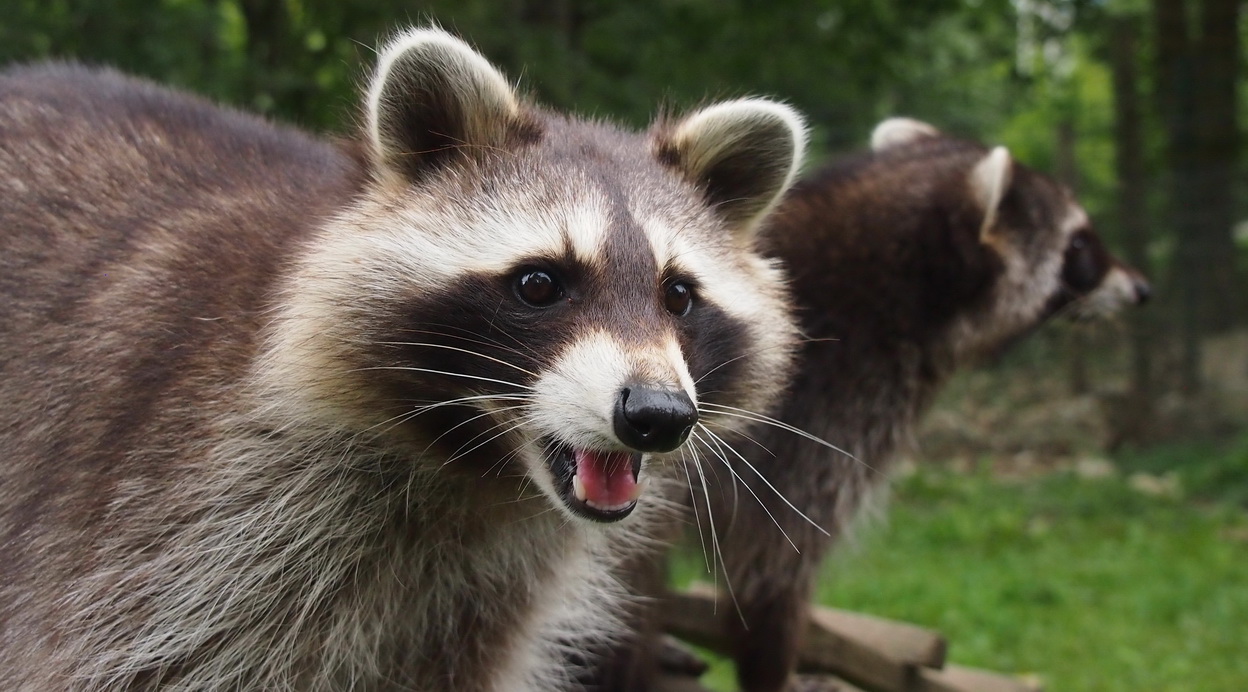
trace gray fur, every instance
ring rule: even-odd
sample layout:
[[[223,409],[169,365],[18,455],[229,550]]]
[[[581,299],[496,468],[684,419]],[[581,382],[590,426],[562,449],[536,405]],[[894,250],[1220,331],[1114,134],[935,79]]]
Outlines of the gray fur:
[[[343,148],[114,73],[69,66],[18,68],[0,74],[0,444],[0,687],[9,690],[548,690],[568,677],[557,635],[600,633],[612,627],[613,564],[643,542],[663,502],[645,497],[631,519],[604,526],[567,515],[554,495],[536,440],[542,434],[599,440],[593,411],[567,404],[568,354],[590,341],[619,357],[582,378],[603,390],[621,373],[697,387],[699,336],[644,301],[660,301],[658,267],[706,274],[701,296],[710,315],[747,350],[745,366],[720,395],[746,407],[767,407],[786,373],[793,331],[777,269],[739,244],[741,220],[717,215],[693,172],[657,157],[664,130],[641,136],[544,112],[515,98],[504,80],[464,44],[436,30],[404,33],[386,48],[367,104],[365,142]],[[559,341],[523,342],[533,335],[474,332],[470,338],[514,361],[420,341],[421,328],[464,316],[441,306],[472,299],[471,324],[488,324],[503,311],[466,286],[494,286],[517,264],[565,248],[588,266],[619,267],[614,289],[587,297]],[[510,372],[518,394],[498,395],[433,371],[432,348],[461,357],[466,372]],[[803,135],[796,129],[757,162],[766,169],[791,168]],[[662,482],[678,468],[657,454],[644,462]],[[756,208],[767,208],[788,182],[757,190]],[[626,299],[644,308],[628,325],[616,317]],[[498,402],[524,399],[520,412]]]

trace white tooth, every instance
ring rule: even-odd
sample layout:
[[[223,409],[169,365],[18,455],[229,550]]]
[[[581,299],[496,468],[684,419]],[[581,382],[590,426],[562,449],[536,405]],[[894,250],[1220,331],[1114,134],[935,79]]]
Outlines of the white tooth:
[[[632,490],[629,496],[629,502],[635,502],[646,490],[650,482],[650,477],[646,476],[637,483]]]
[[[587,495],[584,486],[578,475],[573,475],[573,490],[575,498],[580,501],[585,502]]]

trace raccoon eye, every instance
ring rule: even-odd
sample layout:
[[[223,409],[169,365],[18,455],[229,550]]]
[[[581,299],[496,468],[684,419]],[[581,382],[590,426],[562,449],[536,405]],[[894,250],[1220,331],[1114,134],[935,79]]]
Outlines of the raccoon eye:
[[[1099,284],[1106,270],[1094,243],[1094,237],[1087,232],[1081,231],[1072,236],[1065,251],[1061,276],[1063,282],[1067,288],[1081,294],[1089,292]]]
[[[665,291],[664,302],[665,307],[668,311],[677,316],[683,316],[687,314],[691,308],[693,299],[692,290],[687,284],[680,282],[673,282],[668,285]]]
[[[514,284],[515,292],[521,300],[533,307],[547,307],[553,304],[563,297],[563,292],[559,284],[552,274],[539,270],[528,270],[520,273],[516,278]]]

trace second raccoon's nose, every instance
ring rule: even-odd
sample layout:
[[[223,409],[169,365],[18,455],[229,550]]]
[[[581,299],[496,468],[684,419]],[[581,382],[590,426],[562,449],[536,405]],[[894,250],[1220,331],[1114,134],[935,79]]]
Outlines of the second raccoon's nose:
[[[1152,293],[1150,284],[1144,279],[1136,276],[1132,281],[1137,305],[1147,302],[1150,298]]]
[[[618,396],[613,417],[613,428],[620,441],[636,450],[650,452],[661,452],[672,451],[681,445],[689,435],[698,417],[697,410],[690,398],[681,390],[659,389],[636,385],[630,385],[621,389]]]

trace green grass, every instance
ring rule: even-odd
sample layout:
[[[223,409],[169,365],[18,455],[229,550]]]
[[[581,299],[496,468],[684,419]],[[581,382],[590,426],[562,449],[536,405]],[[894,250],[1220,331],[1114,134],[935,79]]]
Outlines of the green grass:
[[[1061,473],[1022,483],[928,469],[897,483],[887,523],[864,530],[857,544],[832,561],[818,591],[820,602],[926,625],[944,633],[951,640],[950,660],[963,664],[1041,676],[1050,690],[1065,692],[1163,691],[1242,692],[1248,683],[1248,515],[1235,502],[1152,497],[1131,489],[1123,476],[1092,480]],[[1248,485],[1248,471],[1237,467],[1216,472],[1196,466],[1194,475],[1216,474],[1225,489]],[[709,681],[717,690],[731,690],[731,671],[721,661]],[[1163,471],[1169,467],[1158,459],[1138,459],[1136,470]],[[686,578],[701,565],[690,559],[678,570]],[[1242,444],[1231,447],[1226,459],[1237,460]],[[1168,459],[1191,456],[1171,451]]]
[[[1126,473],[1141,472],[1156,474],[1174,473],[1180,480],[1184,495],[1196,501],[1212,501],[1233,504],[1248,509],[1248,435],[1242,435],[1237,438],[1168,443],[1137,451],[1132,450],[1119,454],[1114,460],[1117,466]]]

